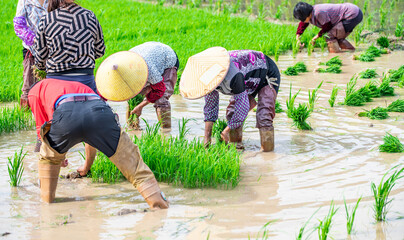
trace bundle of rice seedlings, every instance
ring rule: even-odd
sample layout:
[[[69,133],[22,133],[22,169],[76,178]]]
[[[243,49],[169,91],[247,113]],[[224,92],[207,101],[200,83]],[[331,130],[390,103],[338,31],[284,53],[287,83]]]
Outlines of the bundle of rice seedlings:
[[[378,48],[372,45],[366,50],[366,53],[370,55],[371,56],[376,57],[380,57],[381,55],[381,50]]]
[[[371,62],[375,61],[375,57],[372,56],[366,53],[363,53],[359,55],[354,55],[353,58],[355,60],[359,60],[363,62]]]
[[[354,75],[347,84],[346,95],[345,99],[344,100],[344,104],[350,106],[363,106],[364,102],[366,102],[366,100],[363,96],[359,91],[355,89],[357,81],[357,76]]]
[[[27,153],[26,151],[23,155],[23,146],[22,148],[21,146],[20,151],[15,151],[14,156],[15,157],[8,157],[8,165],[7,163],[8,172],[10,180],[9,182],[11,186],[16,187],[18,186],[21,180],[23,172],[24,172],[24,167],[23,160]]]
[[[337,85],[335,85],[332,90],[332,92],[329,100],[328,101],[331,107],[333,107],[334,106],[337,94],[338,94],[339,88]]]
[[[387,111],[390,112],[404,112],[404,99],[397,99],[397,100],[393,102],[387,107]]]
[[[341,70],[339,65],[332,65],[325,69],[323,68],[318,68],[316,71],[320,73],[334,73],[338,74],[342,72],[342,70]]]
[[[294,67],[297,72],[307,72],[307,68],[305,64],[303,63],[305,62],[299,62],[295,64]]]
[[[373,120],[380,120],[387,119],[389,116],[387,112],[387,108],[377,107],[373,109],[372,110],[359,113],[359,116],[362,117],[367,117]]]
[[[284,75],[285,74],[289,76],[294,76],[298,75],[298,71],[292,66],[293,67],[289,67],[284,71]]]
[[[290,92],[289,97],[286,101],[287,111],[287,116],[293,120],[293,126],[301,130],[310,130],[312,129],[310,125],[306,122],[307,118],[310,116],[311,112],[309,107],[305,104],[299,103],[299,106],[296,108],[294,105],[295,100],[297,96],[300,92],[300,90],[295,94],[292,97],[291,90],[292,86],[290,86]]]
[[[144,100],[144,96],[140,94],[137,95],[131,99],[128,100],[127,119],[127,123],[129,128],[134,129],[140,129],[139,120],[138,116],[135,115],[137,114],[130,114],[131,111],[139,104]]]
[[[320,65],[332,66],[335,65],[342,66],[342,61],[339,56],[335,56],[337,57],[334,57],[329,60],[325,63],[320,63]]]
[[[375,78],[377,75],[376,70],[374,69],[366,69],[366,70],[360,73],[360,78],[367,79]]]
[[[279,102],[277,101],[276,100],[275,107],[275,113],[279,113],[284,112],[284,111],[281,106]]]
[[[39,70],[36,66],[35,64],[33,67],[32,65],[33,74],[36,79],[38,79],[38,81],[45,79],[47,74],[46,71],[42,70]]]
[[[390,86],[390,79],[385,76],[384,76],[381,83],[379,87],[380,96],[394,96],[394,88]]]
[[[382,48],[388,48],[390,43],[389,42],[388,38],[383,36],[379,37],[377,40],[377,44]]]
[[[312,112],[314,109],[315,100],[316,102],[318,98],[318,91],[322,85],[323,84],[323,80],[316,88],[311,91],[309,89],[308,94],[309,98],[309,102],[308,107],[309,105],[309,110]]]
[[[399,81],[404,75],[404,65],[401,66],[401,67],[396,70],[389,70],[389,78],[391,82],[399,82]]]
[[[221,142],[224,140],[221,138],[221,134],[223,130],[227,127],[227,121],[223,119],[218,119],[214,124],[212,130],[212,134],[213,136],[216,140],[216,142]]]
[[[323,220],[319,220],[319,226],[317,227],[318,231],[318,236],[320,240],[326,240],[328,237],[329,232],[331,228],[332,223],[332,219],[338,210],[338,207],[336,210],[333,202],[333,200],[330,205],[330,208],[328,213],[324,218]]]
[[[380,152],[397,153],[399,153],[404,152],[404,146],[397,137],[394,136],[387,132],[383,139],[384,141],[385,142],[381,145],[379,147]]]
[[[107,156],[100,152],[98,152],[91,168],[87,175],[87,177],[88,177],[92,178],[93,182],[98,182],[107,183],[111,184],[125,179],[125,178],[118,168],[111,162]]]
[[[359,55],[355,55],[353,56],[354,60],[358,60],[366,62],[370,62],[375,60],[375,57],[379,57],[382,55],[380,54],[385,54],[389,52],[386,50],[381,50],[376,47],[372,45],[363,53],[358,56]]]

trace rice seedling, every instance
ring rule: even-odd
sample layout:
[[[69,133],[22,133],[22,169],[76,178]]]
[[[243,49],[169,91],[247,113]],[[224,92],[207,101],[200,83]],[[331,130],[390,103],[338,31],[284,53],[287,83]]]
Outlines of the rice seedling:
[[[275,113],[279,113],[284,112],[284,111],[281,106],[279,102],[277,100],[275,103]]]
[[[345,197],[344,199],[345,213],[346,211],[347,225],[346,223],[347,229],[347,233],[350,235],[353,229],[353,225],[355,218],[356,212],[359,205],[360,200],[361,202],[362,197],[360,197],[357,201],[355,206],[352,209],[350,214],[349,211],[347,204],[346,203]]]
[[[361,72],[359,76],[361,77],[359,78],[368,79],[375,78],[377,75],[376,70],[374,69],[366,69],[365,71]]]
[[[181,140],[185,139],[185,137],[189,132],[190,129],[186,127],[186,125],[190,120],[191,119],[187,119],[183,117],[181,121],[178,122],[179,132],[179,136],[177,137]]]
[[[8,157],[8,164],[7,164],[10,181],[9,182],[11,186],[16,187],[18,186],[21,180],[23,172],[24,172],[24,165],[23,160],[27,153],[28,152],[23,153],[23,147],[21,147],[19,151],[15,151],[15,152],[13,157]]]
[[[280,20],[283,14],[282,6],[280,5],[278,5],[276,14],[275,15],[275,19],[279,19]]]
[[[359,116],[362,117],[367,117],[373,120],[381,120],[389,118],[389,116],[387,112],[387,108],[377,107],[373,109],[372,110],[359,113]]]
[[[381,83],[379,87],[380,96],[394,96],[394,88],[390,86],[390,79],[385,75],[383,78]]]
[[[100,152],[98,152],[95,159],[93,164],[87,176],[92,178],[93,182],[100,182],[112,184],[125,179],[125,178],[118,168],[111,162],[107,156]]]
[[[395,34],[396,37],[403,37],[404,35],[404,13],[400,15],[400,17],[397,22],[394,34]]]
[[[290,67],[288,67],[284,72],[285,75],[292,76],[298,75],[298,73],[296,69],[292,66]]]
[[[379,37],[377,40],[377,44],[382,48],[388,48],[390,43],[387,37],[383,36]]]
[[[342,72],[342,70],[341,70],[339,65],[332,65],[325,69],[323,68],[319,68],[318,67],[317,72],[322,73],[333,73],[338,74]]]
[[[312,112],[314,111],[314,105],[318,98],[318,91],[322,85],[323,84],[323,80],[316,88],[311,91],[309,89],[308,93],[309,101],[308,105],[309,107],[309,111]]]
[[[325,63],[320,63],[320,65],[333,66],[337,65],[338,66],[342,66],[342,61],[339,56],[335,56],[337,57],[334,57],[329,60]]]
[[[335,85],[332,90],[330,98],[328,101],[331,107],[333,107],[334,106],[337,94],[338,94],[339,88],[337,85]]]
[[[363,62],[371,62],[375,61],[375,57],[372,56],[366,53],[361,53],[363,54],[357,55],[352,56],[354,57],[354,60],[359,60]]]
[[[137,95],[131,99],[128,100],[127,119],[127,123],[129,128],[134,129],[140,129],[139,120],[138,116],[135,114],[130,114],[131,111],[139,104],[144,100],[144,96],[140,94]]]
[[[365,51],[365,52],[359,55],[355,55],[353,56],[354,60],[359,60],[365,62],[371,62],[375,60],[375,57],[379,57],[382,55],[380,54],[385,54],[389,52],[387,51],[383,51],[372,45]]]
[[[3,133],[15,132],[15,131],[31,129],[34,125],[34,121],[33,121],[31,112],[24,109],[21,109],[20,106],[16,105],[13,107],[5,107],[0,109],[0,135]]]
[[[345,99],[344,100],[344,104],[350,106],[361,106],[364,104],[365,100],[365,98],[360,94],[359,90],[357,90],[355,89],[357,81],[357,76],[353,76],[347,84],[346,95]]]
[[[223,119],[218,119],[214,124],[212,130],[212,134],[213,136],[216,140],[216,142],[222,142],[221,134],[223,130],[227,127],[227,121]]]
[[[324,218],[323,220],[319,220],[319,224],[317,228],[318,232],[318,236],[320,240],[326,240],[328,237],[328,235],[332,225],[332,219],[338,210],[338,208],[336,209],[334,209],[334,205],[333,200],[330,205],[330,208],[328,213]]]
[[[40,70],[34,65],[33,67],[32,65],[33,73],[34,77],[39,80],[42,80],[46,78],[46,71]]]
[[[393,102],[387,107],[387,111],[390,112],[404,112],[404,99],[397,99],[397,100]]]
[[[293,127],[294,125],[297,129],[304,130],[310,130],[312,129],[310,125],[306,121],[308,117],[309,117],[311,113],[310,109],[307,104],[305,104],[299,103],[298,107],[294,107],[294,103],[297,96],[300,92],[300,90],[295,94],[292,96],[291,92],[292,86],[291,84],[290,89],[289,97],[286,101],[287,111],[287,116],[293,120]]]
[[[297,237],[296,236],[296,240],[302,240],[304,232],[308,224],[312,218],[320,209],[320,208],[316,210],[304,224],[299,230],[299,233]]]
[[[373,204],[374,216],[376,221],[386,221],[386,216],[388,212],[388,205],[393,201],[388,199],[390,193],[392,189],[395,185],[397,180],[401,179],[404,176],[401,176],[404,170],[404,166],[399,170],[400,165],[396,165],[385,173],[382,178],[378,186],[372,182],[371,187],[375,201],[374,206]],[[384,181],[388,174],[394,170],[394,172]]]
[[[389,78],[391,82],[399,82],[399,81],[404,75],[404,65],[400,66],[397,70],[389,70]]]
[[[307,68],[305,64],[303,63],[305,62],[299,62],[295,64],[294,67],[297,72],[307,72]]]
[[[404,152],[404,146],[397,137],[394,136],[387,132],[383,139],[384,141],[384,143],[383,144],[379,146],[379,151],[382,152],[395,153],[399,153]]]

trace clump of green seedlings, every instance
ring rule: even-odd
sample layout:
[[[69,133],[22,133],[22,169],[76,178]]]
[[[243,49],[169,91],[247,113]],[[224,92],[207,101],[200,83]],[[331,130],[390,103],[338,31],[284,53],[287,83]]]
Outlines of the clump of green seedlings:
[[[157,180],[177,185],[181,184],[187,188],[217,187],[221,186],[230,187],[235,187],[239,183],[240,159],[240,154],[234,146],[219,142],[206,148],[204,144],[199,139],[195,138],[189,141],[183,137],[182,138],[173,136],[167,137],[161,134],[159,130],[159,123],[151,127],[146,121],[146,128],[140,137],[135,136],[134,143],[138,145],[144,161],[154,173]],[[181,128],[178,132],[185,132],[186,124],[180,124]]]
[[[34,121],[33,121],[31,112],[24,109],[17,105],[13,106],[15,107],[5,107],[0,109],[0,135],[3,133],[15,132],[15,131],[31,129],[34,125]]]
[[[375,61],[375,57],[380,57],[382,53],[383,54],[387,54],[388,52],[388,50],[384,49],[380,49],[372,45],[364,52],[359,55],[354,55],[353,58],[355,60],[359,60],[365,62],[370,62]]]
[[[377,40],[377,44],[382,48],[388,48],[390,44],[390,43],[387,37],[383,36],[379,37]]]
[[[312,113],[314,110],[314,105],[318,98],[318,92],[323,83],[323,81],[314,89],[312,90],[314,91],[308,91],[309,102],[308,106],[309,104],[309,109]]]
[[[111,184],[121,180],[126,179],[125,178],[118,168],[111,162],[107,156],[100,152],[98,152],[95,159],[93,164],[87,176],[92,178],[93,182],[100,182],[107,183]]]
[[[366,70],[360,73],[360,78],[367,79],[375,78],[377,75],[376,70],[374,69],[366,69]]]
[[[128,127],[132,129],[140,129],[139,120],[138,116],[135,114],[130,114],[131,111],[139,104],[144,100],[144,96],[140,94],[137,95],[131,99],[128,100],[127,120]]]
[[[336,209],[334,209],[334,204],[332,200],[328,214],[325,216],[323,220],[319,220],[319,224],[317,228],[318,232],[318,236],[320,240],[326,240],[327,238],[332,225],[332,219],[338,210],[338,208]]]
[[[39,81],[45,79],[47,74],[46,71],[42,70],[39,70],[35,65],[31,67],[33,68],[32,69],[34,77]]]
[[[287,68],[284,72],[285,74],[289,76],[293,76],[297,75],[301,72],[307,72],[307,68],[304,62],[299,62],[292,66]]]
[[[16,187],[18,186],[21,180],[23,172],[24,172],[24,167],[23,160],[27,153],[28,152],[23,153],[23,148],[22,146],[20,150],[15,152],[13,157],[8,157],[8,163],[7,168],[8,166],[8,172],[10,180],[9,182],[11,186]]]
[[[339,68],[342,66],[342,61],[338,56],[332,58],[325,63],[321,63],[320,61],[320,65],[324,65],[329,67],[325,68],[320,68],[316,69],[317,72],[322,73],[335,73],[337,74],[342,72],[343,71]]]
[[[353,76],[347,84],[346,95],[345,99],[344,100],[344,104],[350,106],[361,106],[366,102],[364,97],[363,96],[360,91],[355,89],[357,82],[357,76]]]
[[[347,225],[346,223],[347,229],[347,233],[350,235],[353,229],[353,225],[357,209],[359,205],[360,200],[361,202],[362,197],[360,197],[357,201],[355,206],[352,209],[350,214],[348,207],[346,203],[345,198],[344,199],[345,213],[346,211]]]
[[[338,94],[339,88],[337,85],[335,85],[332,90],[330,98],[328,101],[330,105],[330,107],[333,107],[334,106],[337,94]]]
[[[387,132],[383,139],[384,141],[384,143],[383,144],[379,146],[379,151],[382,152],[395,153],[399,153],[404,152],[404,146],[397,137],[394,136]]]
[[[335,56],[337,57],[334,57],[329,60],[325,63],[320,62],[320,65],[333,66],[335,65],[342,66],[342,61],[339,56]]]
[[[381,83],[379,87],[380,96],[394,96],[394,88],[390,86],[390,79],[385,75],[383,78]]]
[[[404,74],[404,65],[403,65],[396,70],[389,70],[389,78],[391,82],[398,82],[403,78]]]
[[[359,113],[359,117],[367,117],[373,120],[381,120],[389,118],[389,116],[387,112],[387,108],[377,107],[373,109],[372,109],[369,111],[361,112]]]
[[[284,72],[284,74],[290,76],[294,76],[298,75],[298,73],[296,69],[292,66],[290,67],[288,67]]]
[[[397,99],[397,100],[393,102],[387,107],[387,111],[390,112],[404,112],[404,99]]]
[[[223,119],[218,119],[214,124],[212,130],[212,134],[213,136],[216,140],[216,142],[222,142],[223,140],[221,136],[221,134],[223,131],[227,126],[227,121]]]
[[[275,103],[275,113],[279,113],[284,112],[284,111],[281,106],[279,102],[277,100]]]
[[[404,13],[402,14],[401,14],[396,25],[395,34],[396,37],[403,37],[404,35]]]
[[[399,165],[392,168],[384,174],[378,186],[372,182],[371,187],[375,201],[374,206],[373,204],[374,216],[376,221],[385,221],[388,210],[388,205],[392,202],[388,198],[390,193],[392,189],[395,185],[397,180],[401,179],[403,176],[400,175],[404,172],[404,167],[398,169]],[[394,170],[395,170],[385,181],[384,180],[389,173]]]

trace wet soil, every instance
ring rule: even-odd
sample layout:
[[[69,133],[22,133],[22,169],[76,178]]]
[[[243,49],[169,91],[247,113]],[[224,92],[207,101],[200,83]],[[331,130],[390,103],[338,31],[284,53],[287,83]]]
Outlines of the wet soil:
[[[169,210],[145,211],[148,206],[128,182],[122,182],[114,185],[93,183],[88,178],[59,180],[56,203],[50,205],[40,202],[37,174],[37,154],[33,152],[36,137],[34,130],[0,135],[0,233],[3,239],[71,239],[75,236],[79,239],[199,239],[227,239],[255,239],[267,221],[270,239],[295,239],[300,227],[320,208],[307,226],[307,235],[327,213],[329,204],[333,200],[339,209],[333,220],[330,236],[334,239],[404,239],[404,179],[399,180],[391,193],[392,202],[385,223],[375,223],[372,210],[373,198],[370,186],[371,182],[378,183],[386,171],[397,164],[404,163],[404,154],[391,154],[378,152],[378,147],[387,131],[404,141],[404,113],[391,113],[388,120],[373,120],[357,117],[358,112],[378,106],[385,106],[396,99],[404,97],[404,89],[395,88],[397,96],[378,98],[362,107],[350,107],[338,105],[330,109],[328,101],[333,86],[337,85],[343,89],[352,75],[368,68],[375,68],[379,75],[390,68],[397,68],[404,63],[404,52],[397,52],[377,58],[375,62],[367,63],[352,60],[352,53],[340,54],[343,62],[342,74],[312,73],[318,62],[327,60],[335,55],[315,51],[311,57],[301,53],[295,60],[289,56],[281,56],[277,65],[283,70],[299,61],[305,61],[310,72],[291,77],[283,75],[278,99],[283,109],[289,92],[289,85],[293,85],[292,94],[301,89],[297,102],[308,101],[307,90],[314,88],[324,80],[315,109],[309,121],[314,131],[299,131],[292,127],[292,123],[285,113],[278,113],[275,120],[275,151],[270,153],[259,152],[259,133],[255,126],[255,112],[249,114],[243,140],[245,147],[241,169],[241,181],[236,188],[229,190],[207,189],[186,189],[161,183],[162,188],[171,203]],[[203,137],[203,99],[192,101],[185,100],[180,96],[173,96],[171,102],[173,109],[173,129],[165,134],[178,134],[178,121],[183,117],[192,118],[189,137]],[[8,183],[6,161],[23,144],[28,152],[23,179],[20,188],[11,188]],[[357,211],[353,234],[348,237],[345,226],[346,222],[343,200],[352,206],[360,196],[364,197]],[[83,145],[78,145],[68,153],[70,165],[60,172],[65,175],[75,171],[83,162],[79,152],[84,152]],[[125,125],[126,103],[110,103],[119,114],[121,125]],[[153,106],[147,106],[141,116],[153,124],[157,119]],[[221,95],[220,115],[223,119],[228,98]],[[345,94],[343,90],[338,93],[337,102],[342,102]],[[317,232],[313,232],[308,239],[317,239]],[[360,79],[357,84],[364,85],[368,80]],[[140,131],[129,131],[133,134],[140,134]]]

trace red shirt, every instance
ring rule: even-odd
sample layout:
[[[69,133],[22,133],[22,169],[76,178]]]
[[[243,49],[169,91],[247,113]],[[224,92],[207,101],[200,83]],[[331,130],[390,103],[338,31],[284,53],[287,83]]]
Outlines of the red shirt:
[[[40,138],[40,130],[42,125],[53,118],[54,105],[58,98],[65,94],[80,93],[95,93],[90,87],[79,82],[72,81],[68,81],[53,79],[44,79],[39,82],[32,87],[28,94],[29,104],[35,118],[36,124],[36,128],[38,137]]]

